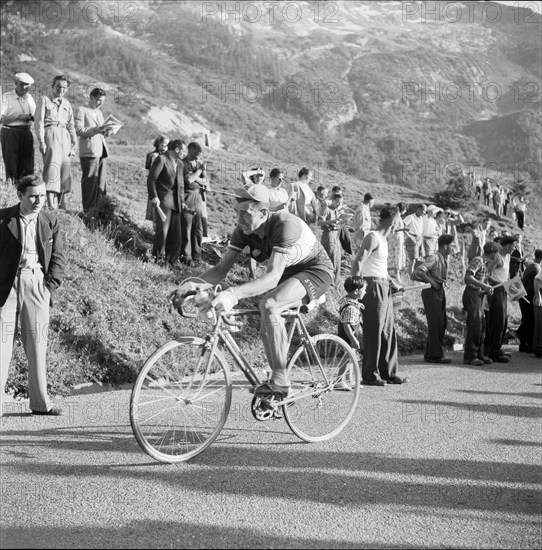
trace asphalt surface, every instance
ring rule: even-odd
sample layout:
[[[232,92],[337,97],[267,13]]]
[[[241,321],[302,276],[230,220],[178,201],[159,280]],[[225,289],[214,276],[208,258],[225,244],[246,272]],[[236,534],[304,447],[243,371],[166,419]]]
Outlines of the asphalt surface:
[[[23,404],[7,404],[1,423],[1,548],[140,548],[201,547],[294,548],[541,548],[541,414],[542,380],[540,359],[513,352],[513,363],[478,367],[463,366],[460,353],[451,354],[456,364],[442,366],[425,364],[419,356],[401,359],[402,370],[412,381],[404,386],[363,387],[357,412],[346,430],[332,441],[308,445],[295,437],[282,419],[258,424],[249,413],[250,396],[244,387],[236,387],[230,417],[219,439],[206,451],[186,464],[166,465],[154,461],[140,450],[131,432],[128,416],[129,390],[122,390],[74,395],[59,402],[67,414],[59,418],[29,416]]]

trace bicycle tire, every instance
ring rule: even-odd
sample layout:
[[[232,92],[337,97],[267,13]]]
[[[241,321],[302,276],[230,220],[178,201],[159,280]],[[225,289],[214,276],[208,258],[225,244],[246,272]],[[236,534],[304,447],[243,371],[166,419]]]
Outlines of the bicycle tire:
[[[186,461],[201,453],[213,443],[225,424],[231,404],[232,386],[228,364],[219,350],[215,351],[213,362],[207,370],[209,351],[204,351],[204,340],[197,338],[186,338],[168,342],[154,352],[148,359],[142,368],[133,387],[130,404],[130,419],[134,435],[141,448],[154,459],[168,464]]]
[[[350,421],[358,403],[360,388],[360,371],[355,353],[346,342],[337,336],[329,334],[319,334],[310,338],[320,358],[322,370],[318,365],[307,344],[302,344],[293,354],[288,366],[288,372],[291,384],[291,397],[301,394],[297,400],[283,407],[284,418],[293,433],[303,440],[309,442],[325,441],[338,435]],[[339,391],[335,386],[347,378],[352,391]]]

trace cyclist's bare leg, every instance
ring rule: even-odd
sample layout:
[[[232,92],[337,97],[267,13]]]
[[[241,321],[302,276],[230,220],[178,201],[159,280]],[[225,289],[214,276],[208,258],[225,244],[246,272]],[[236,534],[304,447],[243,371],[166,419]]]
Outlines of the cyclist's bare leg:
[[[289,386],[287,375],[287,334],[285,328],[285,321],[280,314],[290,308],[300,306],[306,302],[307,291],[297,278],[292,278],[287,280],[268,293],[264,295],[260,302],[261,322],[261,336],[266,354],[268,358],[272,371],[271,381],[280,386]]]

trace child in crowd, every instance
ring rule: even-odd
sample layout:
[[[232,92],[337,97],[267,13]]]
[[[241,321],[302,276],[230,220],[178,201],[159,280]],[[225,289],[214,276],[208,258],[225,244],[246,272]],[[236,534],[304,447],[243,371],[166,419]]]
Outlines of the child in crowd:
[[[365,295],[367,288],[367,282],[360,276],[349,276],[344,283],[344,287],[347,293],[345,297],[339,302],[338,336],[347,342],[354,350],[358,350],[361,354],[362,332],[363,324],[362,313],[364,306],[361,301]],[[335,385],[335,389],[347,391],[352,389],[344,380]]]

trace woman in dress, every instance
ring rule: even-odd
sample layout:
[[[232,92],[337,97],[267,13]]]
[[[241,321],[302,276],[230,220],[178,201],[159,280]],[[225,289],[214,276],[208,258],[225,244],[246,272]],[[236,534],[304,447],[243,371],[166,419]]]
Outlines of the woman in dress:
[[[406,255],[404,241],[404,233],[409,230],[404,226],[403,217],[407,213],[407,208],[405,204],[400,202],[396,206],[396,217],[394,229],[388,237],[388,273],[399,282],[401,282],[401,271],[406,268]]]
[[[46,184],[47,196],[49,209],[54,210],[64,205],[64,194],[71,192],[72,168],[71,158],[75,156],[77,138],[74,125],[74,116],[70,102],[64,98],[69,86],[69,82],[66,76],[60,75],[54,78],[51,93],[47,96],[43,96],[39,99],[35,115],[35,129],[43,159],[43,179]]]

